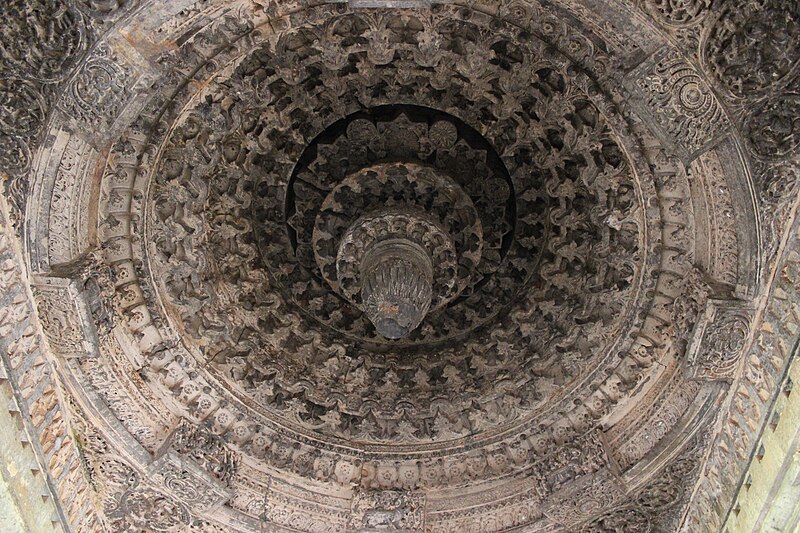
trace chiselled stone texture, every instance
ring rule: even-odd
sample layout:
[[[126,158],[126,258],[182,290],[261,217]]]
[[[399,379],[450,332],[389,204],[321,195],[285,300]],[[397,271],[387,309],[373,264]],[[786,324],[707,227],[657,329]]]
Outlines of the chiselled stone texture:
[[[410,533],[420,533],[424,531],[425,501],[424,495],[391,491],[375,491],[373,492],[357,492],[353,498],[351,520],[348,526],[358,531],[402,531]]]
[[[781,83],[790,74],[800,58],[800,11],[792,0],[767,0],[747,1],[742,0],[725,3],[715,15],[707,33],[704,51],[706,60],[720,86],[738,96],[742,96],[767,90]]]
[[[37,459],[64,528],[113,531],[440,532],[717,531],[724,520],[768,403],[797,334],[796,237],[786,238],[795,221],[797,182],[797,7],[791,1],[531,0],[404,2],[15,0],[0,6],[0,159],[23,248],[0,259],[9,304],[0,308],[4,364]]]
[[[707,318],[699,323],[687,352],[687,371],[693,378],[731,380],[735,375],[744,351],[750,337],[753,311],[734,302],[708,300],[705,312]]]
[[[3,408],[10,418],[8,425],[4,425],[3,458],[7,462],[3,469],[12,472],[14,479],[11,488],[19,499],[29,494],[33,500],[17,502],[23,508],[29,530],[95,531],[99,524],[98,515],[91,502],[93,498],[90,485],[85,478],[77,446],[67,424],[67,413],[59,398],[59,386],[54,367],[48,356],[47,342],[42,334],[27,280],[21,268],[20,247],[9,221],[8,207],[4,198],[0,198],[0,399],[4,400]]]
[[[710,87],[699,72],[675,51],[669,49],[660,51],[630,74],[633,90],[639,93],[652,113],[656,127],[662,129],[668,141],[686,150],[687,154],[695,154],[719,136],[728,126],[728,120],[724,111]]]

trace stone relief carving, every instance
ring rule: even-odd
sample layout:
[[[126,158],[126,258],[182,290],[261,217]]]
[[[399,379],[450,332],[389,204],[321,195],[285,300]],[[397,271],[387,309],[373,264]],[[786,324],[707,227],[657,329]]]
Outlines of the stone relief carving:
[[[229,450],[218,436],[208,431],[195,426],[183,420],[164,444],[176,453],[190,459],[203,469],[222,483],[228,483],[236,472],[238,460],[238,456]]]
[[[732,380],[739,365],[751,333],[752,310],[732,302],[708,300],[705,311],[706,319],[700,321],[687,355],[687,371],[695,378],[715,380]]]
[[[22,174],[29,170],[32,156],[32,147],[44,123],[48,109],[45,103],[53,95],[49,84],[63,82],[78,58],[86,48],[87,38],[81,14],[61,0],[45,0],[34,2],[16,0],[0,5],[0,16],[4,22],[0,37],[0,66],[5,74],[0,93],[3,103],[3,118],[0,122],[0,168],[14,175]],[[17,207],[21,207],[21,198],[17,198]]]
[[[43,0],[32,2],[21,0],[14,0],[3,4],[1,13],[4,24],[0,39],[1,60],[4,67],[26,78],[42,82],[53,82],[60,81],[69,74],[70,67],[87,44],[87,40],[81,14],[62,0]],[[32,46],[21,46],[22,42]]]
[[[69,280],[56,278],[48,278],[35,281],[34,291],[37,307],[37,315],[41,323],[51,349],[55,352],[65,356],[81,357],[92,353],[91,338],[87,335],[84,314],[79,302],[77,292]]]
[[[625,501],[626,497],[624,489],[620,481],[611,472],[605,471],[600,475],[583,478],[580,483],[573,484],[565,490],[558,493],[546,502],[543,513],[555,523],[572,528],[592,518],[600,511],[619,504]]]
[[[148,481],[155,483],[161,483],[166,491],[183,502],[188,506],[207,512],[212,511],[226,502],[231,496],[231,492],[223,485],[215,480],[207,473],[203,467],[175,452],[168,450],[154,461],[148,474]]]
[[[28,140],[37,134],[44,122],[46,110],[41,89],[36,83],[20,78],[9,76],[0,82],[0,148],[0,165],[9,172],[21,172],[28,169],[31,156]]]
[[[708,12],[711,2],[708,0],[646,0],[644,3],[648,11],[658,20],[665,25],[677,27],[683,27],[696,24],[704,19]]]
[[[744,124],[744,131],[757,155],[768,158],[783,158],[797,153],[797,149],[800,144],[800,124],[797,118],[800,111],[800,94],[787,93],[770,97],[759,103]]]
[[[131,488],[121,495],[117,508],[107,511],[112,521],[111,524],[115,531],[131,533],[145,529],[158,532],[166,532],[175,531],[189,522],[189,515],[186,507],[182,504],[173,500],[163,493],[152,489],[144,488]]]
[[[260,5],[218,19],[213,1],[141,27],[143,37],[155,27],[175,38],[175,48],[151,57],[164,70],[137,119],[127,106],[142,65],[114,61],[96,46],[58,106],[115,138],[107,156],[69,143],[79,166],[101,160],[104,171],[99,210],[100,259],[76,275],[101,338],[100,362],[75,363],[135,440],[154,452],[176,416],[186,420],[149,472],[153,485],[141,480],[141,464],[120,477],[106,508],[115,531],[205,529],[218,527],[192,517],[196,501],[273,526],[305,531],[343,531],[355,527],[390,531],[411,518],[429,531],[492,531],[510,528],[660,531],[666,511],[684,504],[670,495],[626,505],[613,456],[623,457],[622,469],[632,468],[652,447],[641,439],[665,440],[691,394],[660,395],[663,365],[689,357],[709,380],[733,377],[723,331],[743,331],[742,322],[714,323],[703,311],[718,285],[737,285],[740,248],[732,223],[719,223],[707,262],[696,260],[698,198],[703,195],[732,212],[723,169],[692,190],[680,180],[699,181],[671,168],[675,152],[651,136],[619,87],[620,76],[610,65],[637,64],[643,49],[588,6],[502,2],[496,6],[440,6],[424,11],[351,11],[343,6]],[[384,202],[407,203],[356,180],[356,192],[336,188],[362,169],[391,163],[448,170],[473,207],[452,211],[453,195],[418,195],[443,204],[431,228],[453,231],[453,252],[433,265],[456,272],[416,332],[393,344],[378,337],[359,308],[338,293],[337,250],[312,236],[318,227],[344,234],[359,220],[350,213]],[[743,119],[751,147],[763,161],[791,155],[796,135],[781,106],[795,60],[774,62],[775,81],[761,86],[712,56],[734,43],[723,21],[743,16],[698,2],[644,2],[645,10],[674,31],[709,28],[702,55],[737,96],[757,94],[765,115]],[[737,135],[709,88],[714,85],[680,56],[658,54],[633,76],[636,89],[660,114],[654,120],[666,140],[695,155],[724,135]],[[638,439],[630,449],[608,451],[595,431],[647,407],[663,397],[663,418],[640,418],[660,427],[620,431]],[[36,83],[16,71],[24,97],[7,96],[9,110],[31,101],[14,119],[33,134],[46,115]],[[131,3],[81,1],[67,12],[94,29],[111,24]],[[86,248],[72,232],[52,233],[50,264]],[[29,165],[32,144],[2,125],[10,155]],[[276,476],[266,497],[261,497],[252,469],[239,470],[238,455]],[[391,503],[354,508],[381,493],[424,502],[412,512]],[[53,197],[51,228],[75,224],[58,216],[79,200],[71,194]],[[466,510],[455,496],[466,487],[485,487]],[[789,185],[783,177],[763,184],[767,196]],[[316,225],[334,193],[336,216]],[[64,171],[85,183],[84,169],[67,161]],[[708,327],[696,343],[688,342],[695,321]],[[129,363],[112,373],[102,368],[122,359]],[[261,17],[269,17],[270,32],[257,31]],[[700,155],[703,168],[714,167],[713,156]]]
[[[425,503],[424,495],[410,493],[387,491],[366,492],[360,491],[353,496],[351,516],[348,527],[356,531],[370,532],[375,531],[390,531],[421,532],[425,530],[425,523],[424,519]]]
[[[632,84],[641,95],[652,113],[658,126],[664,130],[670,141],[685,148],[689,154],[694,154],[720,135],[729,125],[725,112],[701,74],[675,51],[666,50],[657,54],[631,74]]]
[[[87,179],[91,170],[88,164],[92,148],[77,137],[71,137],[64,147],[53,186],[53,190],[47,215],[47,221],[49,228],[47,242],[47,257],[51,266],[74,261],[86,252],[89,246],[88,229],[90,222],[90,206],[91,180]]]
[[[720,154],[715,151],[708,151],[696,159],[690,167],[696,177],[708,183],[705,189],[707,195],[705,212],[707,232],[707,248],[701,252],[707,256],[702,258],[701,263],[709,266],[710,273],[715,280],[735,287],[742,276],[739,265],[739,256],[741,248],[741,239],[737,224],[737,214],[732,196],[725,186],[725,173]]]
[[[790,73],[800,57],[799,47],[800,41],[800,14],[791,0],[761,0],[754,2],[742,1],[729,3],[721,7],[705,38],[704,56],[712,75],[727,89],[737,96],[744,96],[766,90],[778,84]]]
[[[91,17],[102,19],[111,19],[118,15],[122,12],[130,9],[137,4],[137,0],[77,0],[76,4],[79,9]]]
[[[23,136],[33,134],[42,127],[45,117],[45,105],[42,100],[42,95],[39,89],[34,83],[18,78],[9,77],[4,79],[0,83],[0,127],[5,134],[9,135],[14,134]]]
[[[703,451],[705,438],[701,433],[691,438],[686,447],[679,456],[646,485],[637,489],[627,496],[627,502],[617,509],[607,513],[583,526],[580,532],[628,532],[673,530],[677,524],[670,523],[673,519],[670,512],[676,504],[684,500],[691,489],[691,481],[697,478]]]

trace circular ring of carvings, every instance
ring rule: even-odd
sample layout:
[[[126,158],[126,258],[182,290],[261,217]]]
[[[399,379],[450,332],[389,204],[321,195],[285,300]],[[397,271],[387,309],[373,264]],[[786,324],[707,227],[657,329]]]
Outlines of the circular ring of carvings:
[[[243,24],[189,85],[175,79],[160,80],[141,115],[113,145],[104,181],[99,233],[117,290],[114,318],[134,341],[146,380],[129,383],[165,400],[171,411],[221,436],[220,441],[249,457],[249,484],[265,472],[279,480],[300,476],[308,486],[393,490],[434,489],[454,495],[465,485],[491,484],[513,493],[515,480],[552,455],[576,453],[571,442],[595,451],[585,437],[619,412],[663,358],[673,357],[702,305],[703,281],[691,268],[692,236],[681,235],[680,203],[686,199],[673,182],[655,183],[640,131],[617,91],[607,57],[578,36],[567,44],[545,23],[536,37],[503,19],[458,6],[439,6],[426,16],[365,14],[325,6],[293,15],[274,35]],[[325,267],[335,266],[339,248],[318,252],[313,232],[338,186],[368,169],[387,164],[433,168],[462,189],[470,222],[456,231],[440,217],[425,230],[439,237],[437,268],[446,271],[463,256],[463,234],[481,237],[457,283],[443,288],[435,310],[408,344],[379,343],[355,306],[340,295]],[[675,98],[700,117],[708,107],[707,88],[690,76]],[[702,1],[671,15],[675,26],[689,25],[703,15]],[[531,9],[501,7],[498,16],[533,17]],[[346,238],[358,216],[349,216],[340,229]],[[782,130],[775,133],[779,151],[788,143]],[[601,468],[582,458],[579,468]]]

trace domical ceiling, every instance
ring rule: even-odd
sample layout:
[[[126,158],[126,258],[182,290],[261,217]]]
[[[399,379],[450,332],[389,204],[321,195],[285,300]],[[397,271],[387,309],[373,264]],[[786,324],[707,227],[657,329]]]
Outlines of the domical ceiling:
[[[714,493],[728,506],[782,364],[761,337],[774,295],[791,277],[781,277],[796,197],[800,12],[794,2],[622,1],[381,2],[21,0],[3,4],[1,101],[13,120],[1,123],[0,152],[40,320],[61,387],[64,410],[93,496],[97,525],[112,531],[492,532],[497,531],[638,531],[717,530],[729,507],[715,509]]]

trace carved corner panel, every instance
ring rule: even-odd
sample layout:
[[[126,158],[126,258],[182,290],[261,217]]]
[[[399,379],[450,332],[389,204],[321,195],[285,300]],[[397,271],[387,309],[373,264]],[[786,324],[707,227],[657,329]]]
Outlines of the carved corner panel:
[[[226,502],[231,497],[231,493],[226,486],[216,480],[201,466],[191,459],[183,456],[171,450],[166,451],[154,461],[148,473],[149,479],[162,484],[167,491],[190,507],[198,509],[205,513],[211,513]]]
[[[94,334],[95,330],[90,318],[89,311],[76,286],[71,279],[47,277],[38,277],[33,280],[32,286],[37,307],[37,315],[47,338],[50,348],[53,352],[65,357],[91,357],[96,353],[97,339]]]
[[[687,351],[686,370],[689,376],[696,379],[732,381],[742,362],[742,358],[751,336],[754,310],[734,301],[709,300],[704,311],[704,316],[695,330]]]
[[[711,88],[700,72],[685,59],[679,51],[666,47],[658,51],[627,75],[627,82],[634,94],[638,95],[644,107],[642,115],[643,119],[651,123],[654,128],[667,143],[675,148],[685,161],[704,151],[731,127],[727,115]]]

